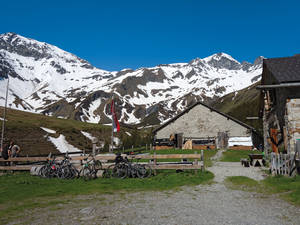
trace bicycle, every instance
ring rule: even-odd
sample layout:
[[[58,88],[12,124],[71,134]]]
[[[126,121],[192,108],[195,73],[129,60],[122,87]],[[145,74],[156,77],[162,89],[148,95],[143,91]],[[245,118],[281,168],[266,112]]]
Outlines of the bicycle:
[[[58,177],[57,162],[54,160],[56,159],[54,155],[53,159],[50,158],[51,156],[50,154],[50,156],[46,164],[41,168],[39,172],[39,176],[43,177],[44,178],[49,178]]]
[[[61,162],[59,166],[58,171],[59,178],[68,179],[72,179],[76,177],[78,177],[78,171],[73,165],[70,161],[70,157],[66,154]]]
[[[130,161],[126,162],[128,163],[128,172],[129,176],[135,178],[135,177],[142,178],[147,178],[151,176],[152,172],[152,170],[150,166],[146,164],[133,163],[133,161],[134,157],[133,156],[131,163]],[[137,159],[138,161],[141,159]]]
[[[79,173],[79,176],[82,176],[86,181],[89,180],[97,178],[97,172],[102,169],[102,165],[101,161],[95,159],[94,156],[90,155],[87,156],[89,157],[84,158],[85,162],[82,166],[82,168]],[[87,160],[89,159],[90,156],[91,158],[91,160]]]
[[[103,176],[104,178],[108,178],[112,177],[119,178],[123,179],[127,177],[131,177],[136,178],[134,177],[143,178],[149,177],[152,173],[152,168],[148,165],[138,164],[134,164],[132,161],[130,162],[127,157],[124,158],[118,154],[115,160],[115,164],[111,165],[104,171]]]

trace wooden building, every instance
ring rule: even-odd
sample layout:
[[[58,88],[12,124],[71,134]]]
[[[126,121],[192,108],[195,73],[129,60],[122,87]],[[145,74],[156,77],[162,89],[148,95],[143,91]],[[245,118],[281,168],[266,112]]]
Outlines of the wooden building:
[[[226,148],[228,147],[228,140],[233,137],[250,137],[250,143],[244,143],[243,148],[252,149],[253,145],[256,145],[251,140],[257,140],[257,138],[252,138],[254,133],[254,137],[258,135],[255,129],[240,121],[230,116],[218,111],[203,103],[198,102],[187,109],[175,117],[171,119],[154,130],[154,144],[156,149],[169,148],[183,148],[185,143],[189,140],[191,146],[186,148],[200,149]],[[231,146],[235,148],[239,146]]]
[[[292,154],[295,150],[296,140],[300,138],[300,61],[300,55],[296,55],[291,57],[263,59],[263,71],[261,84],[256,88],[261,90],[261,108],[260,114],[263,118],[264,138],[264,148],[269,151],[278,152],[280,149]]]

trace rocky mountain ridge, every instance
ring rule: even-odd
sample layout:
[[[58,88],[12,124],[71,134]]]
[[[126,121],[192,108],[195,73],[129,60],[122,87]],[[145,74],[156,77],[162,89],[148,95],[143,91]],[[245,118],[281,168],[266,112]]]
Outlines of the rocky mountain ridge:
[[[85,60],[49,44],[26,38],[14,33],[0,34],[0,77],[5,79],[0,80],[0,104],[4,106],[7,79],[9,76],[9,91],[8,104],[12,108],[64,118],[70,118],[93,123],[110,123],[110,109],[109,105],[111,98],[115,98],[118,118],[124,123],[133,124],[144,122],[144,124],[156,124],[168,120],[190,105],[197,101],[203,101],[208,103],[226,94],[245,88],[259,80],[262,72],[262,57],[258,57],[253,64],[246,62],[240,63],[229,55],[224,53],[218,53],[202,59],[197,58],[187,63],[162,64],[151,68],[140,68],[135,70],[127,69],[112,72],[98,69]]]

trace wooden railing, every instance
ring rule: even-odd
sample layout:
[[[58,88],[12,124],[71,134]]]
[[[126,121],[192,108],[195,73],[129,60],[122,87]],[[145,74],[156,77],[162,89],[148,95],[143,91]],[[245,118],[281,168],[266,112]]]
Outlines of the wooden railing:
[[[149,162],[142,162],[148,164],[153,170],[168,169],[187,169],[200,170],[198,169],[204,170],[204,155],[202,149],[201,154],[161,154],[145,155],[147,154],[141,155],[121,155],[124,157],[126,156],[129,160],[134,159],[149,160]],[[33,165],[32,163],[41,162],[45,162],[50,158],[46,157],[19,157],[15,158],[9,158],[7,161],[0,157],[0,164],[7,162],[15,164],[17,165],[4,166],[0,166],[0,170],[30,170]],[[113,154],[108,155],[96,155],[94,158],[103,162],[103,168],[105,169],[114,162],[110,163],[109,164],[109,160],[113,161],[117,156]],[[70,156],[72,163],[76,164],[80,164],[82,160],[86,159],[89,155],[84,155],[80,156]],[[194,161],[184,162],[159,162],[156,160],[162,160],[165,159],[191,159]],[[21,161],[24,164],[31,164],[31,165],[18,165]],[[65,157],[55,157],[59,161]]]

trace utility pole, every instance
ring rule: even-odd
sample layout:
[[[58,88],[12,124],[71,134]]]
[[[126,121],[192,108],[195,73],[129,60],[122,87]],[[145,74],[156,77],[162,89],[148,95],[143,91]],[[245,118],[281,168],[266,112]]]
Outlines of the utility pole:
[[[1,149],[3,149],[4,134],[5,126],[6,115],[7,101],[8,97],[9,81],[9,76],[7,82],[6,94],[5,103],[4,112],[2,125],[2,129],[1,144]]]

